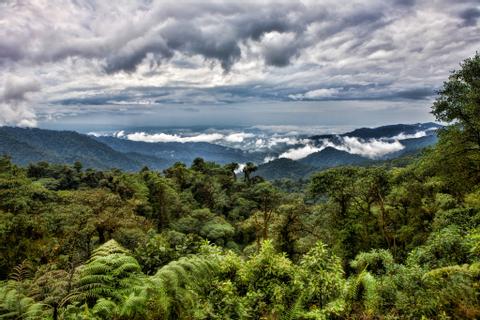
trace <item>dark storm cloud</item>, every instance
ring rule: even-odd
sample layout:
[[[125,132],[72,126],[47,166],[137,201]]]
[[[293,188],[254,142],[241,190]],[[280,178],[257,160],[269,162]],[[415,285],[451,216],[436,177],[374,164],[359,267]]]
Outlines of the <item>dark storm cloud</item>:
[[[467,26],[473,26],[477,24],[477,21],[480,17],[480,9],[478,8],[468,8],[460,13],[460,17],[464,20],[464,25]]]
[[[218,61],[227,72],[240,58],[242,54],[241,46],[247,41],[261,42],[264,35],[271,32],[285,33],[292,32],[296,40],[279,46],[265,48],[262,52],[265,64],[279,67],[289,65],[292,59],[304,48],[315,43],[318,39],[327,38],[349,28],[355,28],[359,39],[352,45],[351,50],[361,44],[365,37],[377,29],[391,22],[385,15],[387,7],[391,12],[414,4],[413,0],[392,0],[383,5],[367,6],[357,5],[350,10],[338,11],[332,10],[328,4],[317,3],[305,4],[299,1],[262,3],[250,2],[243,4],[228,1],[171,3],[167,2],[154,3],[146,2],[139,6],[145,11],[136,24],[120,20],[117,26],[113,26],[111,33],[100,33],[88,27],[84,30],[79,27],[58,27],[55,33],[51,33],[51,26],[55,23],[47,14],[35,13],[35,6],[29,7],[23,3],[14,1],[3,3],[4,7],[16,5],[25,11],[23,15],[8,18],[23,24],[31,18],[36,18],[35,23],[26,29],[4,31],[0,48],[0,62],[28,59],[39,62],[54,61],[76,56],[105,61],[104,67],[106,72],[111,73],[123,70],[131,73],[150,53],[152,59],[160,63],[171,58],[176,52],[191,55],[199,55],[208,60]],[[469,25],[474,24],[480,13],[479,8],[469,8],[461,12],[460,17]],[[100,5],[95,2],[76,2],[69,5],[92,14],[99,10]],[[304,32],[314,23],[325,24],[307,39]],[[32,37],[38,40],[35,46],[25,43],[25,40]],[[19,33],[16,37],[14,31]],[[28,16],[28,11],[33,17]]]
[[[401,6],[413,6],[416,2],[416,0],[395,0],[394,3]]]
[[[173,3],[163,2],[143,5],[149,9],[139,18],[143,19],[135,25],[128,21],[116,21],[111,33],[99,33],[89,28],[77,30],[79,26],[58,27],[53,34],[51,28],[55,23],[47,14],[35,13],[35,6],[29,7],[21,3],[17,5],[26,11],[17,18],[9,17],[22,25],[29,22],[30,18],[36,18],[35,23],[30,27],[20,31],[16,38],[5,31],[1,47],[0,56],[1,61],[18,61],[23,59],[32,60],[38,63],[56,61],[75,56],[105,61],[104,68],[107,73],[122,71],[132,72],[150,53],[152,59],[160,63],[171,58],[176,52],[188,55],[199,55],[208,60],[218,61],[224,70],[228,71],[234,63],[238,61],[243,53],[241,47],[248,41],[261,42],[264,35],[273,32],[283,33],[292,32],[297,40],[283,45],[265,49],[263,58],[268,66],[287,66],[299,51],[315,42],[316,37],[322,38],[330,36],[347,28],[356,27],[367,33],[385,23],[384,15],[380,8],[359,8],[350,12],[332,12],[328,5],[314,4],[306,5],[298,1],[263,2],[248,2],[244,4],[214,1],[216,2],[195,2]],[[94,2],[70,4],[78,10],[87,10],[86,14],[96,14],[98,5]],[[326,21],[330,23],[308,39],[305,38],[305,30],[312,24]],[[24,41],[32,37],[37,39],[38,43],[30,45]]]
[[[303,92],[288,87],[264,86],[253,83],[249,85],[227,86],[220,86],[212,88],[192,88],[187,86],[167,87],[155,87],[151,86],[141,87],[132,87],[119,91],[91,96],[59,100],[53,103],[66,106],[77,105],[89,105],[94,106],[122,104],[127,105],[136,105],[149,103],[158,104],[192,104],[212,104],[212,98],[215,104],[222,104],[239,103],[251,101],[300,101],[343,101],[356,100],[360,101],[377,100],[424,100],[432,98],[435,92],[435,88],[424,87],[401,90],[392,90],[388,84],[376,85],[354,85],[346,87],[321,89],[313,89]],[[134,97],[141,97],[140,101]],[[187,108],[183,110],[192,111]]]
[[[208,60],[218,61],[224,70],[228,71],[241,57],[241,45],[248,40],[259,42],[265,34],[271,32],[295,32],[297,36],[301,36],[307,25],[301,17],[305,14],[306,7],[297,3],[279,3],[275,5],[264,6],[257,4],[249,3],[244,6],[232,6],[228,3],[217,2],[210,6],[194,4],[200,8],[195,16],[190,15],[181,8],[173,7],[169,12],[168,21],[159,27],[159,21],[155,20],[149,25],[145,35],[131,41],[118,53],[114,53],[107,59],[106,72],[113,72],[122,70],[131,71],[151,53],[159,60],[170,59],[176,51],[188,55],[199,55]],[[279,66],[288,65],[289,59],[296,50],[290,47],[280,52],[273,53],[270,49],[264,57],[267,64]],[[298,14],[295,19],[288,16],[293,13]]]
[[[406,90],[402,90],[392,95],[394,96],[391,97],[397,97],[403,99],[421,100],[430,98],[435,95],[435,90],[432,88],[416,88],[414,89]]]
[[[49,34],[54,23],[48,16],[34,12],[36,7],[25,7],[21,2],[17,6],[25,8],[24,15],[20,15],[17,22],[22,25],[29,20],[28,12],[37,19],[29,29],[20,30],[18,36],[7,37],[9,30],[4,31],[0,54],[1,61],[18,61],[24,59],[32,60],[38,63],[60,60],[76,56],[104,60],[106,72],[126,71],[131,72],[151,53],[153,58],[160,61],[171,58],[175,52],[191,55],[200,55],[206,59],[219,61],[224,69],[228,70],[241,56],[240,44],[247,40],[259,41],[265,33],[274,31],[285,32],[292,30],[299,33],[307,27],[302,20],[306,7],[298,3],[280,2],[276,4],[257,4],[253,2],[243,5],[220,2],[205,3],[197,2],[186,2],[182,5],[167,3],[152,4],[137,25],[126,22],[112,27],[112,34],[99,34],[88,29],[77,32],[77,28],[59,27],[54,34]],[[90,10],[93,15],[98,8],[92,3],[88,7],[73,3],[80,10]],[[33,47],[23,41],[32,36],[40,41]],[[293,13],[298,16],[292,19],[288,16]]]

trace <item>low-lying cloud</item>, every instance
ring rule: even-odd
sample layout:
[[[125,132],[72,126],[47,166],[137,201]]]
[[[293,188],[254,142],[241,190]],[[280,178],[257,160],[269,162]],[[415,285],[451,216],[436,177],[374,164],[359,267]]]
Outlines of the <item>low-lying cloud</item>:
[[[298,160],[306,157],[314,153],[321,151],[327,147],[331,147],[343,151],[372,159],[377,159],[394,152],[400,151],[405,148],[399,140],[387,139],[373,139],[365,140],[355,137],[339,137],[340,142],[333,142],[327,139],[323,140],[319,146],[315,146],[311,142],[301,147],[296,148],[292,148],[279,155],[279,158],[286,158],[294,160]]]
[[[279,158],[287,158],[293,160],[298,160],[306,157],[311,154],[318,152],[324,149],[326,147],[316,147],[310,144],[308,144],[302,147],[290,149],[280,155]]]
[[[224,138],[224,135],[217,133],[212,133],[210,134],[204,133],[192,136],[182,136],[175,134],[166,134],[164,133],[150,134],[143,132],[138,132],[126,134],[121,131],[115,135],[120,138],[125,138],[129,140],[135,141],[139,141],[153,143],[158,143],[177,142],[181,143],[194,142],[207,142],[211,143],[220,140]]]
[[[241,133],[233,133],[226,136],[225,139],[227,142],[240,143],[244,141],[246,139],[255,137],[255,135],[251,133],[239,132]]]
[[[289,146],[309,144],[310,140],[296,136],[293,136],[291,132],[275,133],[260,131],[254,127],[249,129],[254,132],[227,130],[229,129],[219,130],[210,129],[198,132],[191,132],[188,130],[179,130],[177,134],[174,129],[167,132],[150,133],[141,131],[132,132],[118,131],[113,133],[91,132],[89,134],[95,136],[112,136],[124,139],[153,143],[159,143],[176,142],[180,143],[195,142],[203,142],[214,143],[230,147],[238,148],[247,151],[261,151],[265,152],[277,149],[284,149]]]
[[[332,135],[317,139],[304,134],[299,134],[300,129],[289,126],[269,127],[257,127],[245,127],[240,131],[236,129],[216,129],[212,128],[193,131],[186,129],[167,128],[162,132],[152,132],[136,131],[132,132],[120,131],[109,133],[89,133],[96,136],[108,135],[123,139],[153,143],[167,143],[171,142],[184,143],[206,142],[242,150],[246,152],[254,152],[262,154],[265,163],[280,158],[287,158],[293,160],[300,160],[314,153],[320,152],[328,147],[371,159],[381,159],[391,154],[406,149],[401,140],[419,138],[434,134],[438,127],[426,128],[418,126],[418,129],[411,129],[392,137],[374,138],[368,139],[351,136],[344,134]],[[322,133],[322,129],[313,127],[309,128],[303,126],[302,130]],[[322,128],[327,131],[333,130],[330,128]]]
[[[348,152],[348,153],[360,155],[368,158],[373,159],[379,158],[388,154],[399,151],[405,148],[400,142],[401,141],[396,140],[370,139],[366,141],[356,137],[343,137],[343,143],[339,145],[331,145],[336,149]]]
[[[392,139],[403,140],[415,138],[419,138],[424,137],[428,134],[427,133],[426,131],[418,131],[418,132],[411,134],[401,133],[393,137],[392,138]]]

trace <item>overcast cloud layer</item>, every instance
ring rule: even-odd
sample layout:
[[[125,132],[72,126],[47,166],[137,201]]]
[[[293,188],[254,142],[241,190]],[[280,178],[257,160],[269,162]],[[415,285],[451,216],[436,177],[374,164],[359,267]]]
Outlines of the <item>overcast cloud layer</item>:
[[[196,106],[266,102],[290,102],[293,109],[297,101],[362,101],[367,100],[416,102],[423,101],[428,105],[435,91],[460,61],[474,54],[480,43],[480,4],[478,0],[378,0],[344,2],[335,0],[309,1],[143,1],[121,0],[114,1],[74,0],[7,0],[0,3],[0,124],[35,126],[38,120],[53,121],[58,118],[101,111],[139,112],[163,105],[179,104],[194,111]]]

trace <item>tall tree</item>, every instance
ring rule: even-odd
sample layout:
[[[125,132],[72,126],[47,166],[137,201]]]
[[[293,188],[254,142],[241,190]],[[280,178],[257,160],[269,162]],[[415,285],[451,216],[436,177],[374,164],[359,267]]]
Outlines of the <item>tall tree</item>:
[[[251,174],[257,170],[257,166],[253,163],[248,161],[243,169],[244,177],[244,181],[248,183],[252,182],[251,181]]]

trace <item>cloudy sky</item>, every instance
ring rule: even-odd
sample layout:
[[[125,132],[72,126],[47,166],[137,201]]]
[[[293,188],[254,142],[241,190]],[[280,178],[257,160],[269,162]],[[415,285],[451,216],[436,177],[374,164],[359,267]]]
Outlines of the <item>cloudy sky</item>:
[[[431,119],[428,111],[435,92],[460,61],[474,54],[480,47],[480,2],[476,0],[378,0],[350,1],[327,0],[255,1],[184,1],[118,0],[114,1],[76,0],[0,0],[0,124],[43,127],[116,124],[123,125],[305,124],[338,125],[425,121]]]

